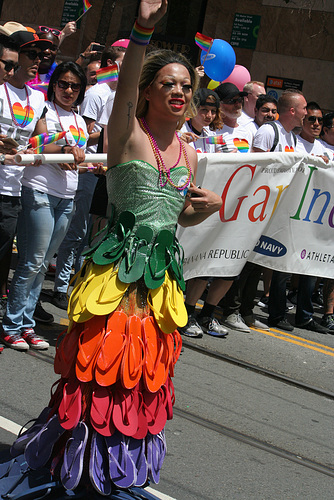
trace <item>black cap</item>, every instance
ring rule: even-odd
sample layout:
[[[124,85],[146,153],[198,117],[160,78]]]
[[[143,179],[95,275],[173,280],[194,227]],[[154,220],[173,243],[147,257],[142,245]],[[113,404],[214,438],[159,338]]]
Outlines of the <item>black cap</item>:
[[[27,47],[31,48],[35,47],[39,48],[43,51],[50,47],[52,44],[51,40],[40,39],[37,34],[29,31],[16,31],[10,35],[10,38],[16,42],[19,45],[20,49]]]
[[[220,102],[219,98],[216,92],[210,89],[204,88],[200,88],[195,92],[194,97],[194,101],[197,108],[201,106],[205,106],[206,105],[215,107],[217,109],[219,108]],[[210,95],[214,99],[207,100]]]
[[[239,90],[235,84],[228,82],[219,85],[215,90],[215,91],[218,95],[221,101],[232,99],[236,96],[238,96],[243,97],[248,95],[248,93],[247,92],[239,91]]]

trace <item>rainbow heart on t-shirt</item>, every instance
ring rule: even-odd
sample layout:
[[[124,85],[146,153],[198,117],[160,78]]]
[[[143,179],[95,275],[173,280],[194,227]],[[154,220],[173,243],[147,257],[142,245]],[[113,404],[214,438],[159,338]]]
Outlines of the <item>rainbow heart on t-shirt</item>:
[[[238,152],[243,153],[247,153],[249,150],[249,144],[247,140],[245,139],[234,138],[233,141],[234,144],[238,151]]]
[[[24,125],[24,126],[28,125],[33,119],[34,115],[34,113],[33,109],[29,106],[28,105],[23,108],[21,104],[19,102],[15,102],[12,107],[15,119],[19,125],[25,124]]]
[[[294,152],[294,148],[293,147],[285,146],[285,152]]]
[[[85,145],[86,141],[86,138],[84,132],[80,127],[78,131],[73,125],[70,125],[69,129],[75,141],[77,147],[81,147]]]

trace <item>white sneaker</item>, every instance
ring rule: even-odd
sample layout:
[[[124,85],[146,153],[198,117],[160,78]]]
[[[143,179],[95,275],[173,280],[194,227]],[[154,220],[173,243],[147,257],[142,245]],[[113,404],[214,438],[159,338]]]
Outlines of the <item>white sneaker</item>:
[[[224,337],[228,334],[228,330],[221,325],[217,319],[209,317],[202,317],[204,318],[199,317],[198,319],[200,327],[201,327],[204,332],[210,335],[220,337]]]
[[[250,329],[246,324],[240,314],[241,313],[231,313],[226,319],[223,323],[233,329],[246,333],[250,333]]]
[[[194,316],[190,315],[189,314],[187,324],[183,327],[179,329],[180,333],[186,336],[196,338],[201,338],[203,335],[203,331],[202,329],[197,322]]]
[[[269,327],[268,326],[257,319],[252,315],[248,315],[250,316],[244,316],[244,321],[248,327],[253,327],[251,328],[259,329],[267,331],[269,331]]]

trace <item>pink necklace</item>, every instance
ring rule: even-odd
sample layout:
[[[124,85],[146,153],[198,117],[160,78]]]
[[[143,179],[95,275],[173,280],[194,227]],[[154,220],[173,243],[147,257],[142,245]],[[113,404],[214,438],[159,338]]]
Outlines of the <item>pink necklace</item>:
[[[191,178],[192,173],[187,153],[184,145],[182,141],[178,136],[176,132],[175,133],[180,146],[179,156],[176,162],[172,167],[168,169],[165,164],[163,159],[159,148],[153,136],[150,131],[147,123],[145,119],[141,118],[139,121],[141,127],[147,136],[153,151],[157,164],[159,175],[159,183],[161,188],[165,186],[168,183],[173,186],[176,190],[182,191],[189,186]],[[180,161],[182,153],[183,154],[188,171],[188,175],[185,183],[179,186],[174,183],[171,179],[170,175],[170,171],[178,165]]]
[[[4,83],[4,86],[7,99],[11,114],[12,120],[15,125],[20,128],[23,128],[27,126],[30,122],[29,118],[30,114],[30,108],[28,91],[26,85],[24,85],[25,93],[26,91],[27,105],[24,107],[25,111],[25,115],[23,120],[20,124],[16,119],[15,114],[14,114],[10,99],[9,94],[6,83]]]
[[[79,143],[80,139],[80,132],[77,121],[76,116],[76,115],[72,109],[71,111],[74,117],[76,128],[76,129],[78,133],[78,138],[74,146],[75,146]],[[65,131],[62,125],[58,111],[56,105],[56,104],[53,100],[53,103],[58,119],[60,126],[63,132]],[[67,145],[72,146],[70,143],[65,134],[65,140],[67,144]]]

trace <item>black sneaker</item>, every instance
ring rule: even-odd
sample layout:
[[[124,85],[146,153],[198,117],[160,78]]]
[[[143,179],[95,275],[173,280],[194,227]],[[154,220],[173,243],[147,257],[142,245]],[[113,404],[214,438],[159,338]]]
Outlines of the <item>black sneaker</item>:
[[[334,334],[334,316],[330,314],[325,314],[327,315],[324,315],[321,321],[321,325],[329,330],[328,333]]]
[[[67,310],[68,304],[67,294],[63,292],[61,292],[55,291],[52,298],[52,303],[57,307],[61,309]]]
[[[314,292],[313,292],[312,296],[312,300],[313,304],[317,305],[321,307],[324,305],[322,291],[319,289]]]
[[[271,322],[273,321],[268,321],[269,326],[272,327],[276,327],[281,329],[285,331],[291,332],[295,329],[294,328],[284,317],[284,319],[277,321]]]
[[[313,319],[312,318],[309,322],[303,325],[295,325],[298,326],[300,328],[315,332],[317,333],[326,334],[329,332],[328,328],[325,327],[318,323]]]
[[[266,308],[268,307],[269,297],[268,297],[264,295],[262,295],[262,296],[258,302],[257,305],[262,308]]]
[[[46,311],[45,311],[40,302],[41,301],[38,301],[35,309],[33,317],[36,322],[45,323],[45,324],[49,324],[54,322],[54,316]]]

